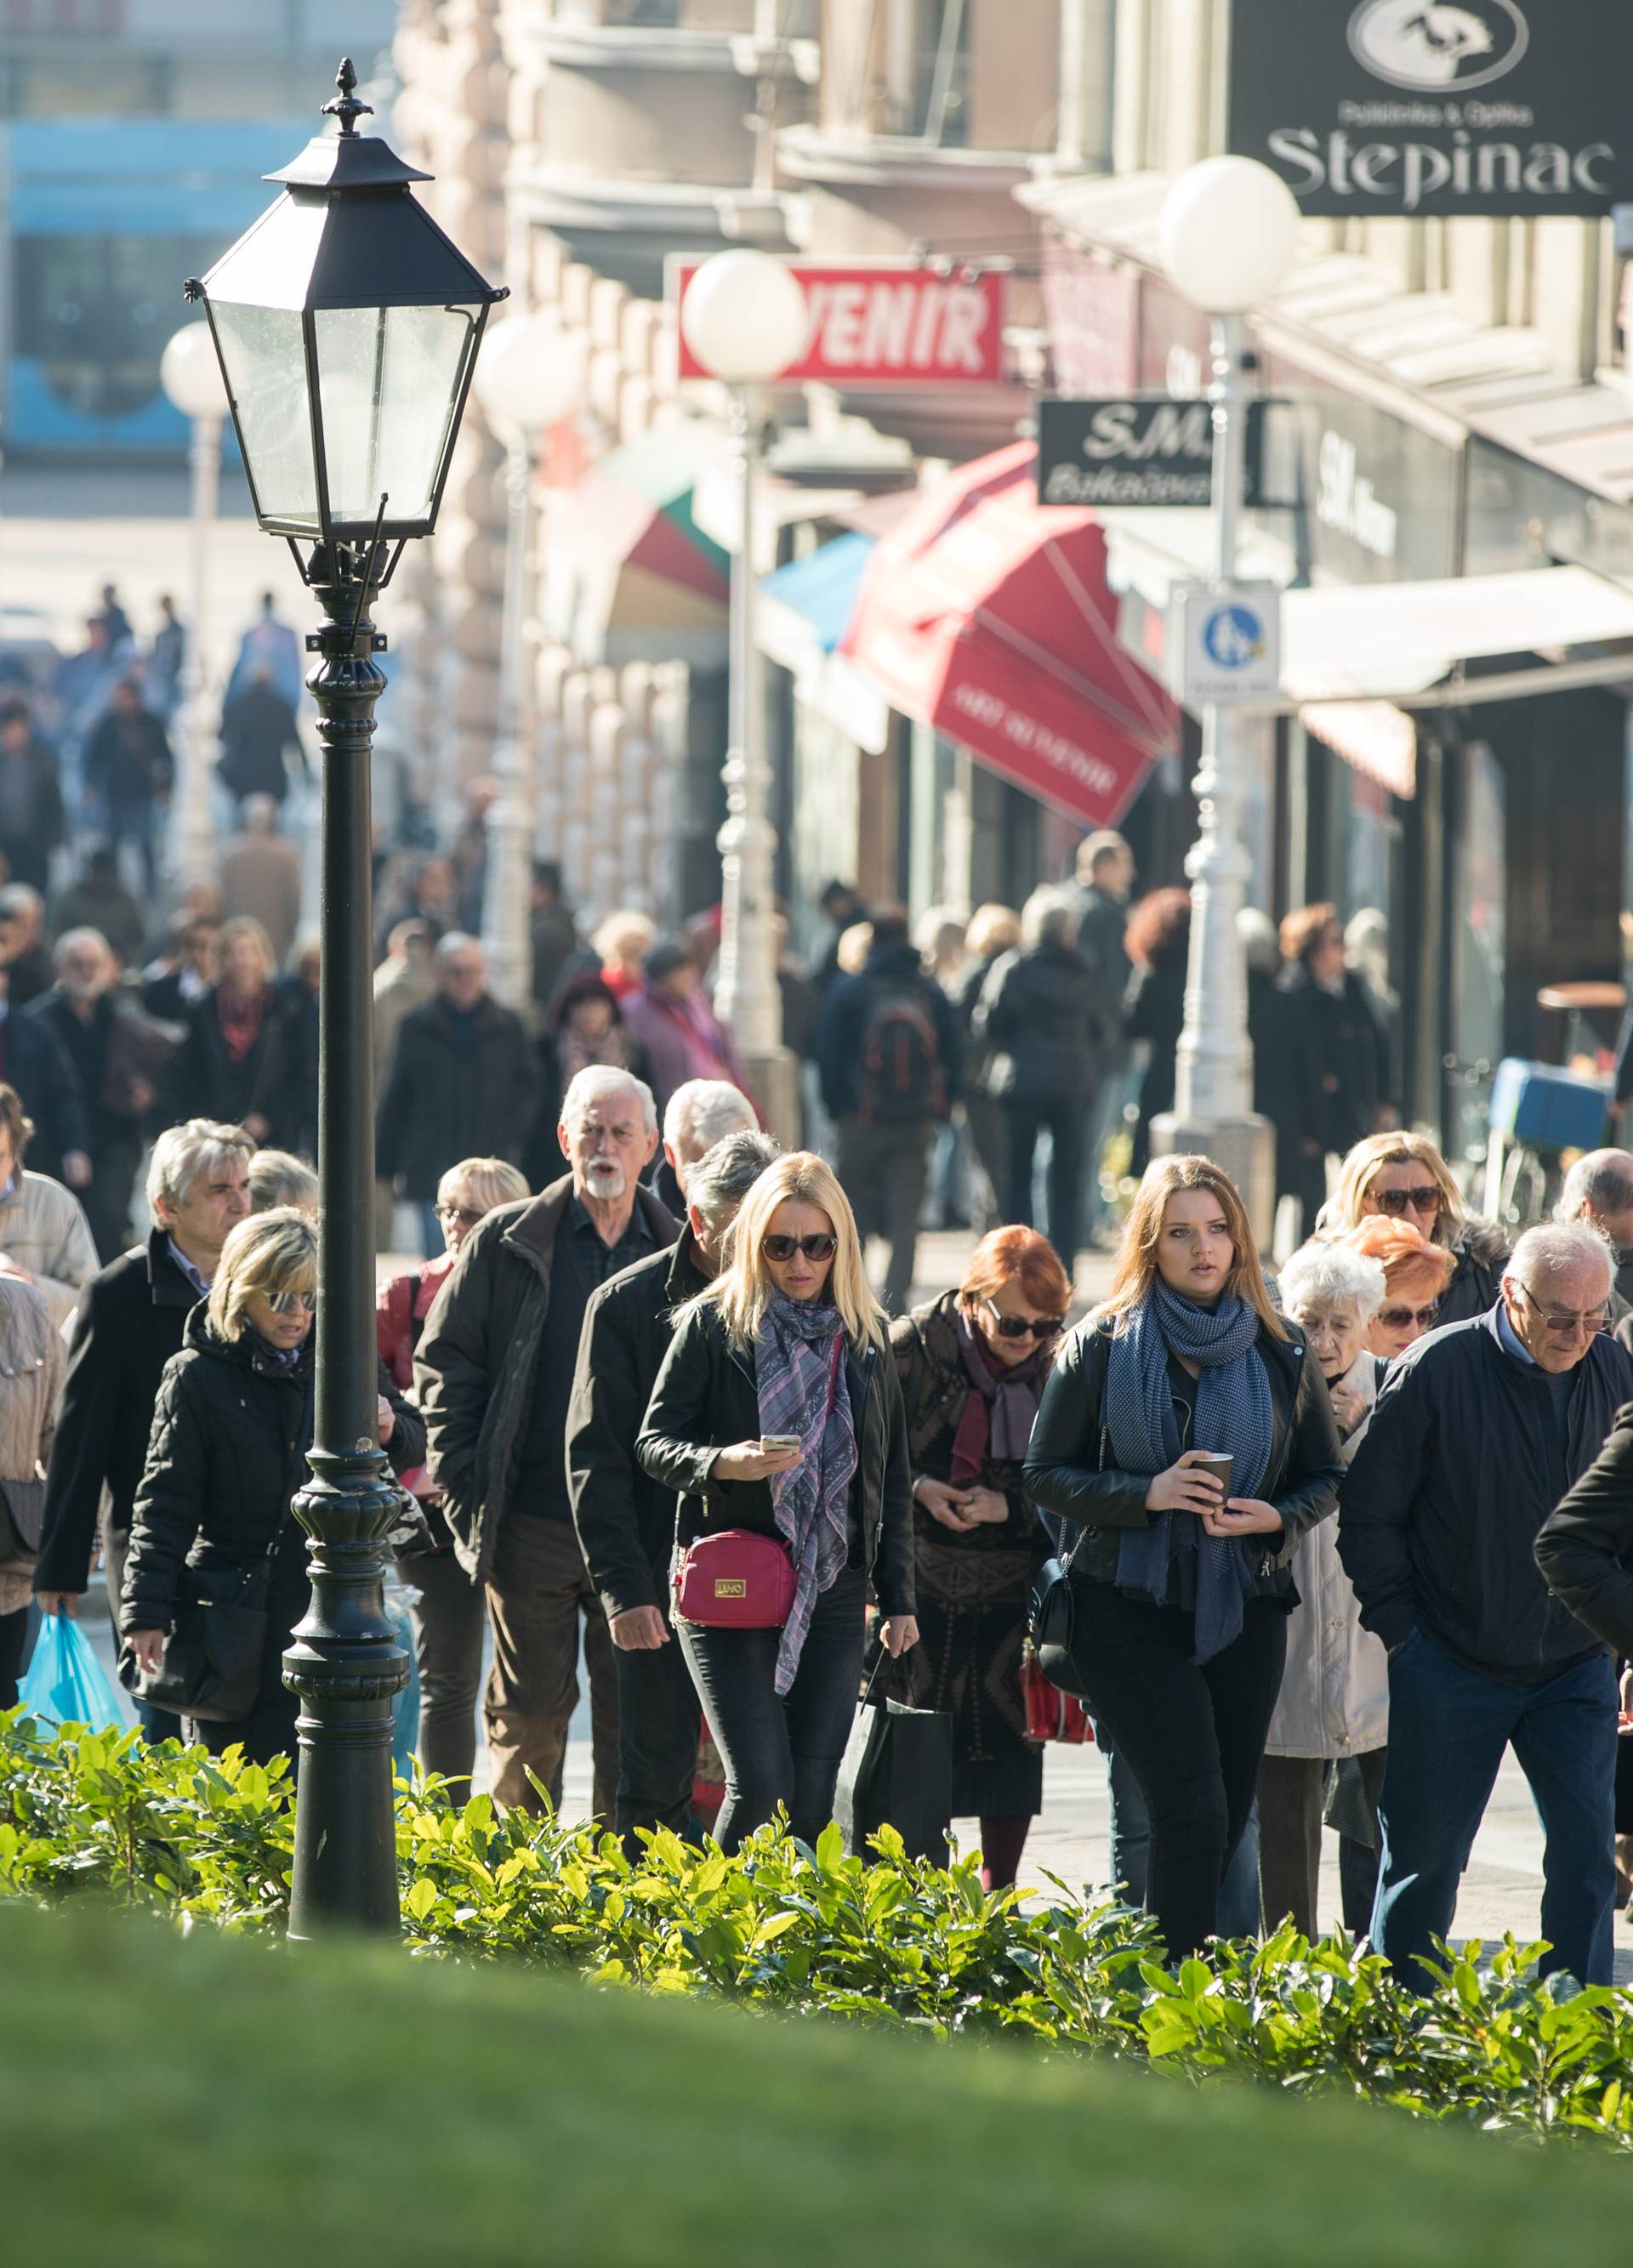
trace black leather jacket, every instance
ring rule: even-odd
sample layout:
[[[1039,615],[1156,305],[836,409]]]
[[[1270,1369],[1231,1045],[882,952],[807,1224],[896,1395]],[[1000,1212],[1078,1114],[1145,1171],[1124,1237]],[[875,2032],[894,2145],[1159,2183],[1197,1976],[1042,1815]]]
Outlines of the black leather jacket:
[[[717,1306],[694,1307],[687,1313],[666,1356],[636,1446],[637,1459],[652,1479],[679,1495],[676,1536],[683,1548],[713,1525],[776,1533],[771,1488],[765,1482],[726,1482],[715,1477],[714,1466],[720,1449],[759,1437],[760,1423],[753,1356],[731,1345]],[[859,1454],[850,1509],[861,1533],[861,1557],[881,1609],[890,1616],[916,1612],[910,1464],[902,1394],[894,1359],[871,1344],[860,1355],[847,1349],[846,1374]]]
[[[1151,1524],[1145,1500],[1152,1476],[1112,1468],[1102,1416],[1112,1322],[1089,1320],[1072,1334],[1060,1355],[1042,1397],[1023,1472],[1027,1491],[1040,1508],[1091,1530],[1072,1565],[1075,1576],[1115,1584],[1121,1531]],[[1280,1341],[1261,1325],[1257,1347],[1270,1384],[1274,1433],[1268,1476],[1261,1493],[1282,1515],[1282,1533],[1243,1539],[1260,1596],[1296,1603],[1290,1564],[1302,1535],[1334,1511],[1345,1469],[1326,1383],[1301,1336]]]

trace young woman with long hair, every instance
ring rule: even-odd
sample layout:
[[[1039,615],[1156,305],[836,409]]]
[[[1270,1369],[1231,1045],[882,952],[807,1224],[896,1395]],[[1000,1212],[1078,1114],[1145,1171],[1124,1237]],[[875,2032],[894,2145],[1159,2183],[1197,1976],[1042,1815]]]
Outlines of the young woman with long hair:
[[[855,1709],[863,1653],[866,1594],[870,1583],[880,1608],[879,1639],[894,1658],[916,1643],[911,1482],[902,1396],[881,1310],[868,1287],[854,1216],[831,1170],[816,1155],[796,1152],[776,1161],[749,1190],[729,1233],[720,1274],[682,1314],[635,1448],[646,1472],[677,1494],[677,1550],[714,1529],[748,1528],[781,1540],[795,1573],[793,1609],[782,1629],[707,1628],[676,1617],[676,1630],[726,1771],[727,1793],[715,1832],[728,1852],[785,1804],[795,1835],[812,1841],[831,1817],[837,1776]]]
[[[1134,1204],[1109,1300],[1071,1336],[1045,1390],[1024,1468],[1025,1487],[1038,1506],[1083,1530],[1073,1562],[1077,1663],[1096,1720],[1103,1719],[1144,1795],[1151,1825],[1146,1899],[1174,1960],[1193,1952],[1216,1930],[1220,1884],[1250,1812],[1284,1660],[1287,1615],[1296,1600],[1289,1565],[1300,1535],[1334,1509],[1343,1470],[1336,1427],[1318,1362],[1270,1301],[1241,1199],[1224,1172],[1205,1157],[1177,1155],[1153,1162]],[[1231,1459],[1228,1491],[1209,1460]]]
[[[1466,1212],[1456,1182],[1440,1151],[1429,1138],[1405,1130],[1376,1134],[1357,1142],[1343,1158],[1334,1189],[1321,1212],[1318,1233],[1335,1238],[1380,1215],[1408,1223],[1433,1243],[1452,1253],[1455,1263],[1449,1285],[1445,1287],[1436,1318],[1437,1326],[1467,1320],[1495,1307],[1508,1253],[1508,1242],[1498,1225]]]

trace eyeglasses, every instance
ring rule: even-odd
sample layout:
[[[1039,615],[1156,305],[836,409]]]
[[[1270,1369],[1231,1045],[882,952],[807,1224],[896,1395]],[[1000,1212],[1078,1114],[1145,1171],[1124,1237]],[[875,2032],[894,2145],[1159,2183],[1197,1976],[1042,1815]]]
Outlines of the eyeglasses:
[[[315,1291],[272,1292],[267,1295],[267,1304],[272,1313],[278,1315],[289,1315],[303,1310],[307,1314],[315,1314],[317,1297]]]
[[[1438,1214],[1443,1203],[1442,1192],[1433,1182],[1403,1189],[1375,1190],[1371,1195],[1382,1213],[1400,1218],[1409,1210],[1430,1215]]]
[[[1557,1335],[1574,1335],[1580,1329],[1590,1336],[1608,1331],[1611,1327],[1611,1317],[1607,1308],[1586,1314],[1544,1309],[1523,1280],[1513,1278],[1517,1287],[1537,1314],[1546,1329]]]
[[[812,1263],[819,1263],[832,1260],[837,1251],[838,1238],[831,1233],[816,1233],[796,1238],[788,1234],[771,1233],[763,1237],[761,1248],[767,1258],[778,1264],[790,1263],[797,1252]]]
[[[486,1216],[482,1209],[459,1205],[449,1203],[439,1203],[435,1208],[437,1217],[445,1223],[462,1221],[474,1226]]]
[[[1035,1319],[1009,1315],[1001,1312],[991,1298],[983,1295],[982,1303],[990,1312],[999,1336],[1004,1338],[1018,1340],[1030,1335],[1039,1343],[1047,1343],[1058,1337],[1066,1329],[1066,1318],[1057,1317]]]
[[[1425,1330],[1431,1327],[1437,1314],[1439,1302],[1436,1301],[1421,1307],[1404,1306],[1384,1307],[1378,1312],[1378,1322],[1391,1329],[1402,1329],[1414,1325]]]

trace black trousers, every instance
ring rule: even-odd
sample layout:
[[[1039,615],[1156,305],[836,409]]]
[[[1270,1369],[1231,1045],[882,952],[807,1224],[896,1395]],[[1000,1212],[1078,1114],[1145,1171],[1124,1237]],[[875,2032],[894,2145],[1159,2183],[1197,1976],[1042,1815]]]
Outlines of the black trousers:
[[[864,1646],[865,1580],[861,1569],[846,1569],[815,1604],[794,1683],[780,1699],[772,1683],[781,1631],[677,1625],[678,1637],[726,1771],[726,1795],[716,1826],[716,1838],[728,1855],[786,1805],[794,1835],[812,1844],[831,1819],[839,1771],[858,1705]]]
[[[14,1707],[19,1699],[18,1689],[29,1622],[29,1607],[26,1604],[11,1612],[0,1616],[0,1710]]]
[[[1075,1095],[1053,1098],[1008,1100],[1009,1221],[1032,1226],[1032,1189],[1035,1152],[1039,1135],[1046,1126],[1051,1135],[1051,1155],[1046,1174],[1047,1228],[1049,1238],[1069,1275],[1074,1269],[1078,1248],[1086,1135],[1093,1095]]]
[[[616,1652],[619,1714],[619,1758],[615,1824],[632,1860],[642,1852],[634,1830],[667,1827],[685,1837],[693,1830],[692,1795],[700,1723],[698,1695],[679,1640],[674,1635],[659,1649]]]
[[[1245,1602],[1242,1632],[1204,1665],[1193,1664],[1194,1631],[1191,1613],[1130,1598],[1110,1584],[1085,1580],[1075,1587],[1075,1650],[1093,1717],[1102,1719],[1144,1795],[1151,1825],[1145,1904],[1158,1923],[1171,1961],[1193,1954],[1217,1931],[1219,1895],[1225,1871],[1251,1812],[1286,1653],[1286,1613],[1278,1604],[1253,1598]]]
[[[486,1619],[484,1590],[467,1574],[451,1549],[397,1560],[398,1573],[418,1598],[410,1609],[421,1687],[416,1749],[422,1771],[465,1783],[454,1793],[459,1801],[469,1794],[477,1745],[476,1712],[480,1694]]]

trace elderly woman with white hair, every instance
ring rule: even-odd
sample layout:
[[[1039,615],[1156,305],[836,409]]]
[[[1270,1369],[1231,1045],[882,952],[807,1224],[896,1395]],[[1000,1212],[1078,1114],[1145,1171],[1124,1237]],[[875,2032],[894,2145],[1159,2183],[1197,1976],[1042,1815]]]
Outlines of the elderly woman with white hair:
[[[1078,909],[1075,895],[1062,887],[1035,890],[1022,912],[1022,947],[996,964],[986,983],[975,1020],[976,1035],[993,1050],[986,1078],[987,1092],[1004,1103],[1008,1123],[1008,1222],[1033,1226],[1032,1193],[1034,1160],[1040,1134],[1047,1128],[1052,1140],[1047,1182],[1048,1234],[1069,1277],[1075,1266],[1079,1239],[1086,1129],[1107,1034],[1101,1026],[1101,988],[1094,969],[1076,947]]]
[[[1291,1568],[1299,1602],[1289,1617],[1285,1668],[1260,1777],[1260,1880],[1265,1927],[1274,1930],[1288,1915],[1306,1938],[1317,1935],[1317,1901],[1324,1796],[1333,1765],[1354,1758],[1373,1815],[1382,1779],[1387,1720],[1387,1660],[1382,1643],[1360,1627],[1358,1602],[1339,1558],[1336,1521],[1326,1521],[1307,1530],[1297,1547]],[[1326,1384],[1348,1466],[1367,1431],[1385,1365],[1365,1351],[1366,1327],[1385,1297],[1385,1272],[1378,1260],[1340,1245],[1310,1242],[1293,1255],[1282,1272],[1280,1289],[1286,1314],[1305,1337]]]

